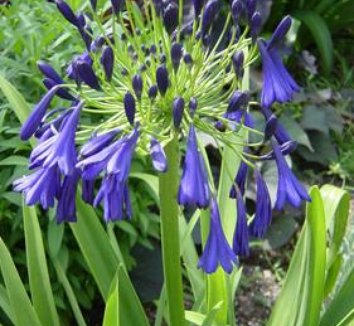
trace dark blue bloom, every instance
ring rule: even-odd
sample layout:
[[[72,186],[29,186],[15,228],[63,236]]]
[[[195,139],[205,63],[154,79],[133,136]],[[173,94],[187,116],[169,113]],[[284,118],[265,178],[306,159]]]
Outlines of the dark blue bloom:
[[[257,0],[247,0],[246,5],[248,18],[250,22],[251,21],[256,9],[257,5]]]
[[[277,121],[275,128],[275,129],[273,132],[273,133],[279,144],[282,144],[291,141],[291,139],[284,127]],[[267,107],[263,107],[261,110],[266,120],[269,121],[273,115],[272,111],[268,108]]]
[[[278,180],[277,197],[275,207],[277,210],[281,210],[284,206],[287,201],[294,207],[299,207],[302,201],[305,200],[309,201],[311,200],[308,194],[303,186],[297,179],[289,167],[277,143],[273,140],[272,144],[276,162],[278,171]]]
[[[143,87],[143,82],[142,78],[140,74],[137,74],[133,76],[132,85],[137,98],[140,100],[141,98]]]
[[[195,97],[191,97],[190,101],[189,102],[189,112],[191,116],[192,117],[193,117],[196,111],[198,104],[197,98]]]
[[[47,122],[42,125],[36,130],[35,135],[36,138],[40,139],[40,142],[43,142],[45,140],[43,137],[46,132],[47,134],[46,138],[50,138],[47,136],[50,135],[50,137],[54,135],[53,130],[60,130],[62,125],[66,123],[65,122],[68,116],[71,111],[67,109],[63,109],[65,110],[49,122],[48,120],[54,111],[56,113],[61,111],[63,110],[55,110],[51,111],[44,116],[43,121]],[[48,130],[51,133],[47,133]]]
[[[113,73],[114,61],[114,53],[111,47],[108,46],[104,48],[100,61],[102,65],[105,72],[106,77],[107,81],[111,81]]]
[[[195,17],[198,17],[200,14],[204,4],[205,0],[193,0],[193,4],[194,8]]]
[[[210,223],[209,234],[204,250],[203,254],[200,258],[198,265],[200,267],[207,273],[214,273],[220,264],[227,273],[231,273],[233,268],[233,264],[237,262],[237,257],[236,257],[227,241],[222,228],[219,211],[216,200],[213,198],[211,199],[210,218]]]
[[[64,175],[72,175],[77,159],[77,155],[75,145],[75,134],[79,119],[81,108],[83,104],[82,101],[72,112],[66,121],[60,132],[37,146],[33,151],[31,155],[31,161],[34,166],[41,165],[44,167],[51,167],[58,165],[59,168]]]
[[[187,149],[184,164],[183,171],[178,193],[178,203],[181,205],[195,205],[200,208],[204,208],[208,207],[210,200],[210,193],[207,174],[205,164],[202,156],[198,149],[196,134],[192,124],[190,127],[187,144]]]
[[[153,85],[149,88],[148,93],[148,95],[151,100],[154,100],[155,99],[157,95],[158,89],[157,85]]]
[[[38,128],[51,102],[57,91],[57,88],[51,88],[41,100],[34,108],[30,115],[25,122],[21,128],[20,135],[21,139],[24,140],[28,140],[35,132]]]
[[[250,128],[254,128],[255,124],[254,120],[251,114],[244,110],[240,109],[239,110],[232,112],[226,112],[224,115],[224,117],[231,121],[236,122],[239,124],[242,123],[246,126]],[[231,129],[234,129],[234,126],[231,126]]]
[[[184,59],[185,64],[189,65],[193,63],[193,61],[192,57],[189,53],[185,53],[183,56],[183,61]]]
[[[229,102],[228,108],[227,109],[227,113],[235,112],[236,111],[247,106],[249,98],[248,94],[240,91],[234,91]]]
[[[249,226],[249,232],[252,236],[260,238],[264,237],[268,227],[271,223],[272,215],[272,210],[271,201],[268,189],[266,184],[261,175],[259,171],[255,170],[256,183],[257,187],[256,204],[256,210],[255,215],[253,220]]]
[[[267,140],[271,138],[274,134],[276,131],[278,123],[278,121],[275,115],[272,114],[266,122],[265,130],[264,132],[265,140]]]
[[[106,222],[113,221],[121,220],[125,218],[131,219],[132,214],[132,210],[130,200],[128,187],[127,183],[121,183],[117,181],[118,177],[117,175],[112,175],[108,174],[103,178],[102,184],[94,201],[94,206],[98,206],[103,200],[104,212],[104,218]]]
[[[47,78],[48,78],[56,82],[56,84],[63,84],[64,82],[63,80],[53,67],[49,64],[41,60],[37,62],[37,65],[42,74]]]
[[[274,102],[278,102],[282,103],[291,100],[294,93],[299,91],[299,87],[286,69],[283,63],[278,49],[291,25],[291,18],[288,16],[281,21],[270,40],[266,42],[262,40],[257,41],[261,55],[263,66],[263,86],[261,98],[261,103],[263,107],[269,108]]]
[[[60,190],[58,194],[58,203],[57,207],[56,214],[57,223],[68,222],[76,222],[76,192],[80,176],[79,170],[75,169],[71,175],[65,176]]]
[[[119,129],[115,129],[110,131],[94,137],[89,140],[85,145],[83,145],[80,151],[80,155],[84,156],[85,157],[91,156],[97,153],[108,146],[118,134],[120,131]]]
[[[251,29],[250,33],[252,38],[252,41],[255,42],[258,36],[261,29],[262,23],[262,19],[260,14],[258,11],[254,13],[251,18]]]
[[[112,8],[114,14],[116,14],[120,12],[123,8],[124,2],[126,1],[122,0],[111,0]]]
[[[63,88],[57,87],[57,90],[56,95],[61,98],[64,99],[72,101],[76,100],[75,99],[75,97],[69,93],[69,91],[65,88]],[[46,90],[50,90],[56,86],[59,85],[57,82],[51,79],[47,78],[46,77],[43,81],[44,86],[48,89]]]
[[[75,65],[77,70],[78,77],[83,81],[89,86],[94,89],[98,90],[100,89],[100,85],[97,77],[91,65],[85,60],[78,59],[80,60],[77,60]]]
[[[14,190],[25,193],[25,199],[26,205],[30,206],[39,203],[43,209],[47,209],[54,206],[54,202],[55,198],[58,194],[60,187],[60,175],[57,167],[53,167],[49,168],[40,168],[30,175],[22,177],[14,182]]]
[[[171,49],[171,58],[173,65],[175,71],[177,71],[183,54],[183,49],[181,44],[179,43],[173,43]]]
[[[171,1],[163,11],[163,19],[164,25],[168,33],[170,34],[175,30],[178,25],[178,4],[173,1]]]
[[[236,255],[241,256],[249,256],[249,239],[247,223],[247,219],[246,210],[242,195],[240,191],[236,187],[236,192],[237,214],[237,219],[235,231],[233,239],[233,250]]]
[[[61,0],[55,0],[55,2],[57,6],[58,9],[66,20],[72,24],[77,27],[79,26],[79,21],[77,17],[71,8],[65,1]]]
[[[82,179],[82,200],[91,205],[93,205],[94,199],[94,192],[95,180],[90,180]]]
[[[150,146],[150,154],[152,161],[153,166],[157,172],[166,172],[168,167],[168,163],[167,160],[166,155],[163,148],[159,142],[156,139],[152,137],[151,139]]]
[[[235,24],[238,24],[239,18],[243,10],[243,5],[242,0],[234,0],[232,3],[232,8],[231,8],[233,19]]]
[[[158,88],[161,95],[164,96],[169,86],[169,81],[168,72],[165,66],[163,65],[162,65],[158,67],[156,71],[156,79]]]
[[[181,97],[177,97],[174,99],[173,106],[173,120],[174,126],[175,128],[179,128],[182,121],[184,110],[185,102],[183,98]]]
[[[202,20],[201,32],[203,37],[206,35],[210,26],[213,22],[218,12],[219,5],[218,0],[209,0],[206,4],[204,8],[204,10]]]
[[[248,171],[248,166],[245,162],[241,161],[240,165],[238,170],[234,181],[235,185],[232,186],[230,190],[230,195],[229,193],[230,198],[235,198],[237,197],[236,190],[236,185],[243,196],[245,192],[245,187]]]
[[[79,77],[76,65],[77,65],[77,62],[82,61],[86,62],[87,64],[91,66],[93,65],[93,61],[88,51],[85,51],[84,53],[80,55],[75,57],[69,65],[66,71],[69,78],[76,81],[77,82],[81,81]]]
[[[136,110],[135,100],[133,96],[130,92],[127,92],[124,97],[124,105],[126,116],[130,124],[133,125],[134,123],[135,116]]]
[[[232,60],[235,73],[238,79],[242,79],[244,72],[243,63],[244,65],[244,55],[243,51],[237,51],[233,56]]]

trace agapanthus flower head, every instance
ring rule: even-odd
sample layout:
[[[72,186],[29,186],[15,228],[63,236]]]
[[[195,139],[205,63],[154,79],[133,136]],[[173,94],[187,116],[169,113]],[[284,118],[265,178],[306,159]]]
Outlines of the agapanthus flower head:
[[[288,16],[281,21],[276,30],[269,41],[259,40],[258,45],[261,55],[263,66],[263,86],[261,98],[262,106],[268,108],[275,102],[283,103],[291,100],[295,92],[299,91],[299,87],[286,69],[282,61],[279,51],[279,47],[284,41],[285,36],[291,25],[291,18]]]
[[[77,53],[68,63],[64,77],[49,64],[41,61],[38,65],[44,76],[44,83],[48,90],[21,128],[21,138],[27,141],[33,134],[39,142],[30,154],[29,167],[31,174],[15,181],[15,190],[24,192],[27,205],[39,204],[44,208],[57,206],[57,222],[76,221],[76,188],[81,187],[83,200],[92,206],[103,205],[105,221],[115,221],[132,217],[133,212],[129,195],[129,176],[134,155],[147,156],[158,173],[169,173],[167,145],[182,144],[174,153],[183,155],[180,181],[176,200],[180,205],[211,209],[210,234],[199,265],[208,273],[214,272],[219,265],[229,273],[236,260],[235,255],[247,255],[249,250],[248,234],[262,237],[271,220],[267,187],[263,179],[256,173],[257,194],[256,213],[249,226],[244,200],[247,176],[257,165],[257,161],[275,160],[279,170],[279,188],[276,208],[281,208],[286,201],[296,205],[308,196],[289,169],[283,156],[295,148],[284,127],[277,121],[270,108],[272,103],[289,100],[296,87],[280,59],[280,48],[291,22],[290,18],[284,19],[268,41],[258,39],[260,17],[256,10],[255,1],[233,0],[222,26],[215,26],[221,0],[193,1],[195,17],[188,22],[183,15],[184,1],[168,0],[144,1],[144,9],[138,14],[139,7],[123,0],[105,0],[98,7],[96,1],[90,1],[90,6],[82,5],[83,11],[76,14],[64,0],[54,0],[60,12],[76,29],[77,44],[85,43],[86,49],[83,53]],[[235,199],[238,215],[233,244],[233,254],[223,234],[220,219],[228,217],[220,216],[214,196],[213,175],[207,164],[208,155],[201,146],[203,135],[211,137],[223,152],[224,148],[231,148],[241,161],[229,196]],[[254,91],[247,92],[241,88],[244,72],[257,58],[257,44],[260,51],[263,63],[264,83],[261,107],[250,99]],[[256,130],[252,110],[261,110],[266,124],[265,130]],[[277,139],[277,144],[267,152],[252,149],[261,145],[267,148],[268,141]],[[51,109],[53,96],[60,98],[59,107]],[[254,142],[251,133],[261,136],[262,141]],[[64,108],[62,99],[70,101]],[[106,19],[112,13],[112,19]]]
[[[206,273],[214,273],[219,265],[223,268],[226,272],[231,273],[233,266],[237,261],[237,257],[236,257],[227,241],[222,228],[219,210],[216,199],[212,197],[210,205],[210,222],[209,233],[207,241],[204,250],[203,254],[200,258],[198,265],[198,267],[202,268]]]

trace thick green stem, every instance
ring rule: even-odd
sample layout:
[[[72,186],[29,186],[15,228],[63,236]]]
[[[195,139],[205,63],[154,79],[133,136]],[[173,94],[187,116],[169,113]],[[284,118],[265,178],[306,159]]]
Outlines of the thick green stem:
[[[167,296],[170,326],[180,326],[185,324],[182,278],[182,274],[180,260],[179,235],[179,225],[178,221],[179,215],[179,208],[177,202],[177,196],[179,177],[179,150],[177,137],[174,137],[172,141],[165,146],[165,151],[168,161],[168,171],[160,175],[159,180],[160,211],[161,223],[161,237],[163,258],[164,274]]]

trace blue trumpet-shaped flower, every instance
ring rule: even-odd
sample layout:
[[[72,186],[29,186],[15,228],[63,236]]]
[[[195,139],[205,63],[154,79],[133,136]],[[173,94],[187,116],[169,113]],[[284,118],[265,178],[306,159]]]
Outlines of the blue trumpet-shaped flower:
[[[41,168],[37,170],[33,173],[27,176],[22,177],[14,182],[14,190],[25,194],[25,199],[26,205],[30,206],[39,203],[43,209],[47,209],[54,206],[54,202],[55,198],[58,194],[60,189],[60,176],[59,171],[57,167],[51,167],[49,168]]]
[[[92,138],[84,145],[82,147],[80,151],[80,155],[87,157],[95,154],[99,152],[108,146],[113,140],[120,132],[120,130],[119,129],[115,129],[108,132],[101,134],[102,135],[97,135]]]
[[[230,198],[236,198],[237,196],[236,189],[236,185],[243,196],[245,192],[245,187],[248,171],[248,166],[245,162],[241,161],[240,165],[238,170],[234,181],[235,183],[236,184],[232,186],[230,190],[230,195],[229,193]]]
[[[166,155],[161,145],[155,138],[151,138],[150,147],[150,154],[152,161],[153,166],[157,172],[166,172],[168,167],[168,163],[167,160]]]
[[[279,53],[279,46],[282,42],[291,25],[291,18],[288,16],[281,21],[270,40],[268,41],[259,40],[258,44],[261,55],[263,66],[263,86],[261,98],[261,103],[263,107],[270,107],[274,102],[278,102],[282,103],[291,100],[294,93],[299,91],[299,87],[286,69]]]
[[[210,192],[208,182],[208,178],[203,158],[201,154],[198,150],[197,140],[193,124],[191,125],[189,131],[186,154],[183,171],[178,193],[178,201],[180,205],[195,205],[200,208],[204,208],[208,207],[210,200]]]
[[[203,254],[200,258],[198,265],[198,267],[202,268],[206,273],[214,273],[220,264],[224,270],[230,274],[233,268],[233,264],[237,262],[237,258],[227,241],[222,228],[218,206],[215,198],[212,197],[210,207],[210,223],[209,234],[204,250]]]
[[[309,201],[311,200],[308,194],[303,186],[297,179],[289,167],[277,143],[273,140],[272,144],[276,162],[278,170],[278,180],[277,197],[275,207],[277,210],[281,210],[284,206],[287,201],[294,207],[299,207],[303,199]]]
[[[256,210],[255,215],[253,220],[249,226],[249,231],[250,235],[257,237],[264,237],[268,227],[270,225],[272,217],[272,212],[271,201],[268,189],[266,184],[261,175],[259,171],[255,170],[256,183],[257,187],[256,204]]]
[[[68,222],[76,222],[76,192],[80,175],[79,170],[75,169],[71,175],[65,176],[60,190],[58,196],[58,202],[56,214],[57,223]]]
[[[249,256],[249,236],[248,232],[247,221],[246,208],[244,203],[242,194],[236,186],[236,195],[237,215],[237,219],[235,231],[233,239],[233,250],[236,255],[241,256]]]

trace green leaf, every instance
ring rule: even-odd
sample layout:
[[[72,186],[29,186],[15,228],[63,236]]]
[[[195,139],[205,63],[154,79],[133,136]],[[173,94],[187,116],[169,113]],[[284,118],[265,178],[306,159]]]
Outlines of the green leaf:
[[[0,75],[0,88],[7,99],[8,100],[11,107],[15,112],[21,123],[24,123],[31,112],[29,107],[27,103],[23,97],[11,83],[7,81],[4,77]]]
[[[8,157],[0,161],[0,166],[3,165],[7,165],[14,166],[12,165],[27,166],[28,164],[28,158],[22,156],[18,156],[14,155],[9,157]]]
[[[81,251],[104,299],[107,300],[110,292],[111,283],[115,275],[118,264],[119,263],[110,244],[108,236],[101,224],[93,208],[82,201],[78,194],[76,201],[77,207],[78,219],[76,223],[71,223],[70,226],[77,241]],[[120,320],[122,325],[149,325],[143,309],[129,278],[126,273],[121,272],[120,277],[120,305],[125,307],[120,309]]]
[[[112,282],[110,293],[107,301],[105,311],[104,313],[103,326],[118,326],[120,325],[119,316],[119,269],[122,267],[118,267],[117,275],[114,278]]]
[[[303,112],[302,120],[301,121],[301,125],[304,129],[313,130],[324,133],[324,134],[329,135],[329,128],[328,124],[331,123],[327,121],[326,116],[326,111],[320,107],[312,105],[304,107]]]
[[[351,0],[347,0],[345,1],[337,1],[332,8],[328,11],[328,15],[326,15],[326,20],[332,31],[341,29],[342,28],[351,27],[354,22],[354,14],[353,16],[354,8],[354,2]]]
[[[27,268],[28,268],[30,288],[34,307],[40,320],[43,325],[59,325],[59,318],[56,309],[48,271],[42,237],[37,215],[36,216],[35,208],[29,207],[24,204],[23,207],[24,227],[26,247]]]
[[[354,291],[353,293],[354,285],[354,269],[353,269],[329,305],[326,310],[320,321],[320,326],[324,326],[341,325],[341,326],[348,325],[354,320]]]
[[[299,10],[294,12],[294,17],[298,19],[304,23],[308,27],[317,46],[321,56],[324,70],[325,74],[329,74],[332,68],[333,62],[333,44],[330,31],[325,21],[321,16],[316,13],[312,11]]]
[[[324,204],[327,232],[329,236],[329,246],[327,254],[327,267],[328,271],[326,279],[326,294],[329,294],[334,285],[340,269],[342,259],[341,258],[340,250],[345,233],[348,220],[350,205],[350,195],[345,191],[337,187],[330,185],[325,185],[320,189]]]
[[[6,247],[1,237],[0,238],[0,260],[1,262],[0,267],[4,281],[9,301],[15,322],[16,326],[42,326],[35,311],[27,294],[24,286],[22,282],[12,259],[10,253]]]
[[[306,214],[306,220],[292,258],[282,290],[277,300],[271,315],[268,325],[285,325],[289,326],[296,325],[317,326],[319,321],[320,311],[324,290],[326,259],[326,242],[325,219],[322,200],[319,189],[315,186],[310,189],[311,203],[307,203]]]

